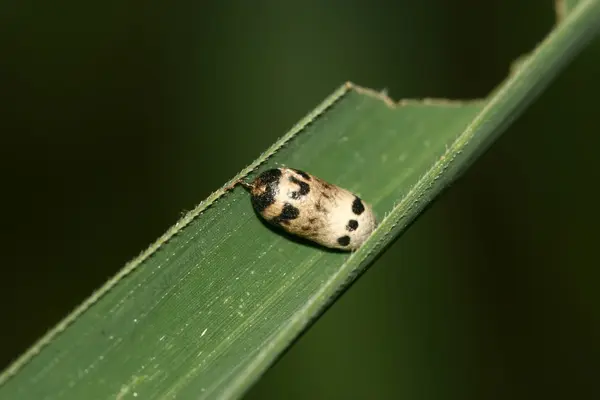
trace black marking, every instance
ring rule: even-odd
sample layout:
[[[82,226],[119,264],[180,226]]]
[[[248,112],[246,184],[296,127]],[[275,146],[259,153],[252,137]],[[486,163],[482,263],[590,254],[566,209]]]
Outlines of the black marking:
[[[316,211],[323,212],[321,213],[327,214],[329,211],[324,207],[323,207],[321,198],[319,198],[319,200],[315,203],[315,207]]]
[[[290,197],[293,199],[297,199],[303,196],[306,196],[310,191],[310,185],[292,176],[292,177],[289,178],[290,181],[296,184],[300,187],[299,191],[295,191],[290,193]]]
[[[318,219],[314,217],[312,217],[308,219],[308,222],[312,224],[313,223]]]
[[[274,169],[270,169],[265,171],[258,176],[255,180],[256,183],[269,184],[276,182],[278,182],[282,174],[281,170],[280,170],[276,168]]]
[[[253,206],[257,212],[262,213],[266,208],[274,203],[279,190],[279,180],[282,174],[279,169],[271,169],[266,171],[265,171],[254,180],[252,184],[252,192],[251,201]]]
[[[291,169],[294,171],[304,178],[305,180],[309,180],[310,182],[311,178],[310,175],[303,171],[296,169]]]
[[[339,237],[337,240],[338,243],[342,246],[348,246],[350,242],[350,237],[346,235],[345,236]]]
[[[297,219],[300,213],[299,209],[288,203],[287,202],[284,206],[280,215],[272,219],[273,223],[278,224],[283,224],[287,225],[290,220]]]
[[[347,223],[346,229],[349,231],[354,231],[358,228],[359,224],[357,220],[349,220],[348,225]]]
[[[305,225],[301,227],[301,230],[304,231],[308,231],[312,229],[313,228],[309,225]]]
[[[355,196],[355,198],[352,204],[352,212],[357,215],[359,215],[363,213],[365,209],[365,208],[360,198]]]
[[[323,198],[324,197],[327,199],[331,199],[331,197],[328,193],[324,192],[323,194]]]

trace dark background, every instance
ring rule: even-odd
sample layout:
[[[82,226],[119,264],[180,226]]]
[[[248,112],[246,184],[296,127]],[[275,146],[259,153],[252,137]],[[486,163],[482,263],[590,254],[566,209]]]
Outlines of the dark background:
[[[21,352],[197,203],[230,178],[347,79],[375,89],[387,88],[392,98],[421,97],[473,98],[486,96],[507,74],[510,61],[533,48],[555,24],[551,0],[318,1],[198,2],[119,1],[85,2],[72,0],[57,2],[8,0],[0,4],[0,122],[3,219],[0,306],[1,327],[0,368],[16,358]],[[248,398],[544,398],[599,397],[600,349],[600,304],[597,233],[599,218],[597,207],[598,92],[600,88],[600,42],[595,41],[506,133],[338,302],[249,393]]]

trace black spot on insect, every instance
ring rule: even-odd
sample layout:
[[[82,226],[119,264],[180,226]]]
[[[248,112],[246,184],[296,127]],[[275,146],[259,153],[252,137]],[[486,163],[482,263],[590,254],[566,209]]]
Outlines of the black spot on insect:
[[[288,203],[287,202],[284,206],[280,215],[271,220],[276,224],[282,224],[287,225],[291,219],[292,220],[298,218],[300,212],[299,209]]]
[[[300,186],[298,191],[294,191],[290,193],[290,197],[293,199],[297,199],[303,196],[306,196],[310,191],[310,185],[292,176],[292,177],[289,178],[290,181]]]
[[[331,195],[325,192],[325,193],[322,194],[324,198],[325,197],[327,199],[331,199]]]
[[[358,228],[359,224],[358,221],[354,220],[349,220],[348,225],[347,223],[346,229],[349,231],[354,231]]]
[[[257,212],[262,213],[266,208],[274,203],[279,190],[279,181],[282,174],[279,169],[272,169],[265,171],[255,179],[251,186],[253,187],[252,192],[251,201],[253,206]]]
[[[338,244],[339,244],[342,246],[348,246],[350,242],[350,237],[346,235],[345,236],[339,237],[337,240]]]
[[[301,230],[304,231],[308,231],[312,229],[313,228],[309,225],[305,225],[301,227]]]
[[[282,174],[281,170],[280,170],[276,168],[274,169],[270,169],[265,171],[258,176],[255,180],[255,185],[258,184],[264,184],[266,185],[279,182],[279,180]]]
[[[291,169],[294,171],[298,174],[303,178],[310,181],[311,179],[310,175],[303,171],[296,169]]]
[[[309,223],[312,224],[318,219],[314,217],[310,217],[308,220]]]
[[[355,198],[352,204],[352,212],[357,215],[359,215],[363,213],[365,209],[363,204],[360,198],[356,197]]]

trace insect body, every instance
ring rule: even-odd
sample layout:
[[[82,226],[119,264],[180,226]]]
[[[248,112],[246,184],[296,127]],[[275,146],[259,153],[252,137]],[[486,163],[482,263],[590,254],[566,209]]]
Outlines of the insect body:
[[[250,190],[252,204],[257,213],[270,223],[283,229],[289,233],[303,237],[327,247],[348,250],[357,249],[368,237],[376,226],[375,218],[370,206],[365,203],[356,195],[344,189],[326,182],[316,177],[299,170],[288,168],[278,168],[264,171],[252,182],[242,184]]]

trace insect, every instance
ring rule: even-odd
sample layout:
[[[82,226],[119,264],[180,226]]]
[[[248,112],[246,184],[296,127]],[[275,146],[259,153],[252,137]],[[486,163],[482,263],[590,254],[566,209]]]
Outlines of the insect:
[[[238,182],[250,191],[253,208],[264,220],[290,233],[310,240],[326,247],[347,250],[354,250],[361,246],[373,231],[376,225],[375,217],[370,206],[353,193],[300,170],[282,167],[264,171],[250,183]]]

